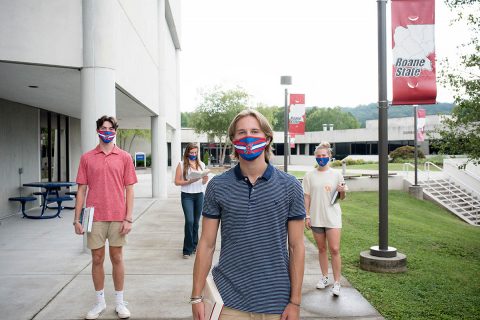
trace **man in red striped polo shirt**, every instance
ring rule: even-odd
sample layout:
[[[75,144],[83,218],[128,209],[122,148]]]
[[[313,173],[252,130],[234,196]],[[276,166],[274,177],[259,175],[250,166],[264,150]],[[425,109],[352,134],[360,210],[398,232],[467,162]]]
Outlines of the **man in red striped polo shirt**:
[[[77,234],[84,234],[84,229],[80,220],[80,216],[86,196],[86,207],[94,207],[94,217],[92,231],[87,234],[87,244],[92,254],[92,276],[96,294],[96,305],[86,314],[86,319],[97,319],[106,308],[104,293],[104,271],[103,266],[105,255],[105,243],[108,238],[110,259],[112,264],[112,274],[115,290],[116,311],[119,317],[123,319],[131,316],[123,299],[124,275],[124,268],[122,248],[126,243],[126,236],[131,230],[133,221],[132,216],[134,193],[133,185],[138,181],[130,154],[120,149],[113,143],[118,125],[115,117],[103,116],[97,120],[96,124],[99,143],[96,148],[82,155],[80,161],[77,177],[78,190],[76,199],[74,227]]]

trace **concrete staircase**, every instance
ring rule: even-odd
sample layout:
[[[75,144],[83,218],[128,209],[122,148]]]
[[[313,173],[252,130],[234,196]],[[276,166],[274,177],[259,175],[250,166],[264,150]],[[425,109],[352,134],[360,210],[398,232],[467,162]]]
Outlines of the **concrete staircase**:
[[[423,187],[424,197],[438,203],[439,204],[456,215],[463,220],[472,225],[480,226],[480,200],[475,196],[463,189],[451,179],[447,178],[441,178],[424,181],[420,183]]]

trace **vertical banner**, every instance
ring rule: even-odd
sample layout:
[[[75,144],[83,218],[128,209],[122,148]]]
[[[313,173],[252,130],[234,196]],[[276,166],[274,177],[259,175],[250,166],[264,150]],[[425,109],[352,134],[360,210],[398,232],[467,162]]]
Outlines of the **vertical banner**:
[[[289,136],[289,140],[290,148],[295,148],[295,134],[290,133]]]
[[[435,104],[437,91],[436,86],[435,51],[434,31],[435,19],[435,0],[392,0],[391,8],[392,24],[393,70],[392,74],[393,80],[393,96],[392,105],[431,104]]]
[[[306,117],[305,112],[305,94],[290,94],[289,120],[289,130],[290,134],[297,135],[304,135],[305,131],[305,121]]]
[[[424,109],[418,109],[417,112],[417,141],[421,142],[425,140],[425,135],[426,115],[426,110]]]

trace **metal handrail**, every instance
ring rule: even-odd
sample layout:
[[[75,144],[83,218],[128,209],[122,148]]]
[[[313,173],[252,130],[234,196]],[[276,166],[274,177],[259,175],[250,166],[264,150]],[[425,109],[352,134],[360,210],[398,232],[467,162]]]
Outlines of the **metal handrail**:
[[[408,178],[410,170],[409,169],[409,168],[413,168],[414,171],[415,167],[413,164],[409,163],[403,163],[403,170],[404,172],[406,177]],[[421,169],[417,167],[417,169],[418,173],[423,174],[427,173]],[[427,174],[427,184],[429,181],[429,177]],[[419,180],[424,180],[422,179],[421,179]]]
[[[432,166],[438,169],[438,170],[443,172],[443,169],[431,162],[427,161],[424,164],[424,169],[427,173],[427,185],[429,185],[430,179],[430,167]]]

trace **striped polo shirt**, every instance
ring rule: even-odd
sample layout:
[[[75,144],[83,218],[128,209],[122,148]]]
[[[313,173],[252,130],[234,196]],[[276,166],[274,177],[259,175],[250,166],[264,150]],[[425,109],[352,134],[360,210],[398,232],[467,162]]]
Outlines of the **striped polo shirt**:
[[[289,301],[290,295],[289,260],[287,242],[287,234],[288,220],[305,219],[304,199],[302,187],[296,178],[277,169],[269,164],[266,170],[253,186],[241,172],[240,165],[215,177],[209,182],[205,195],[203,217],[221,220],[221,248],[219,261],[212,271],[213,277],[226,306],[242,311],[259,313],[282,314]]]

